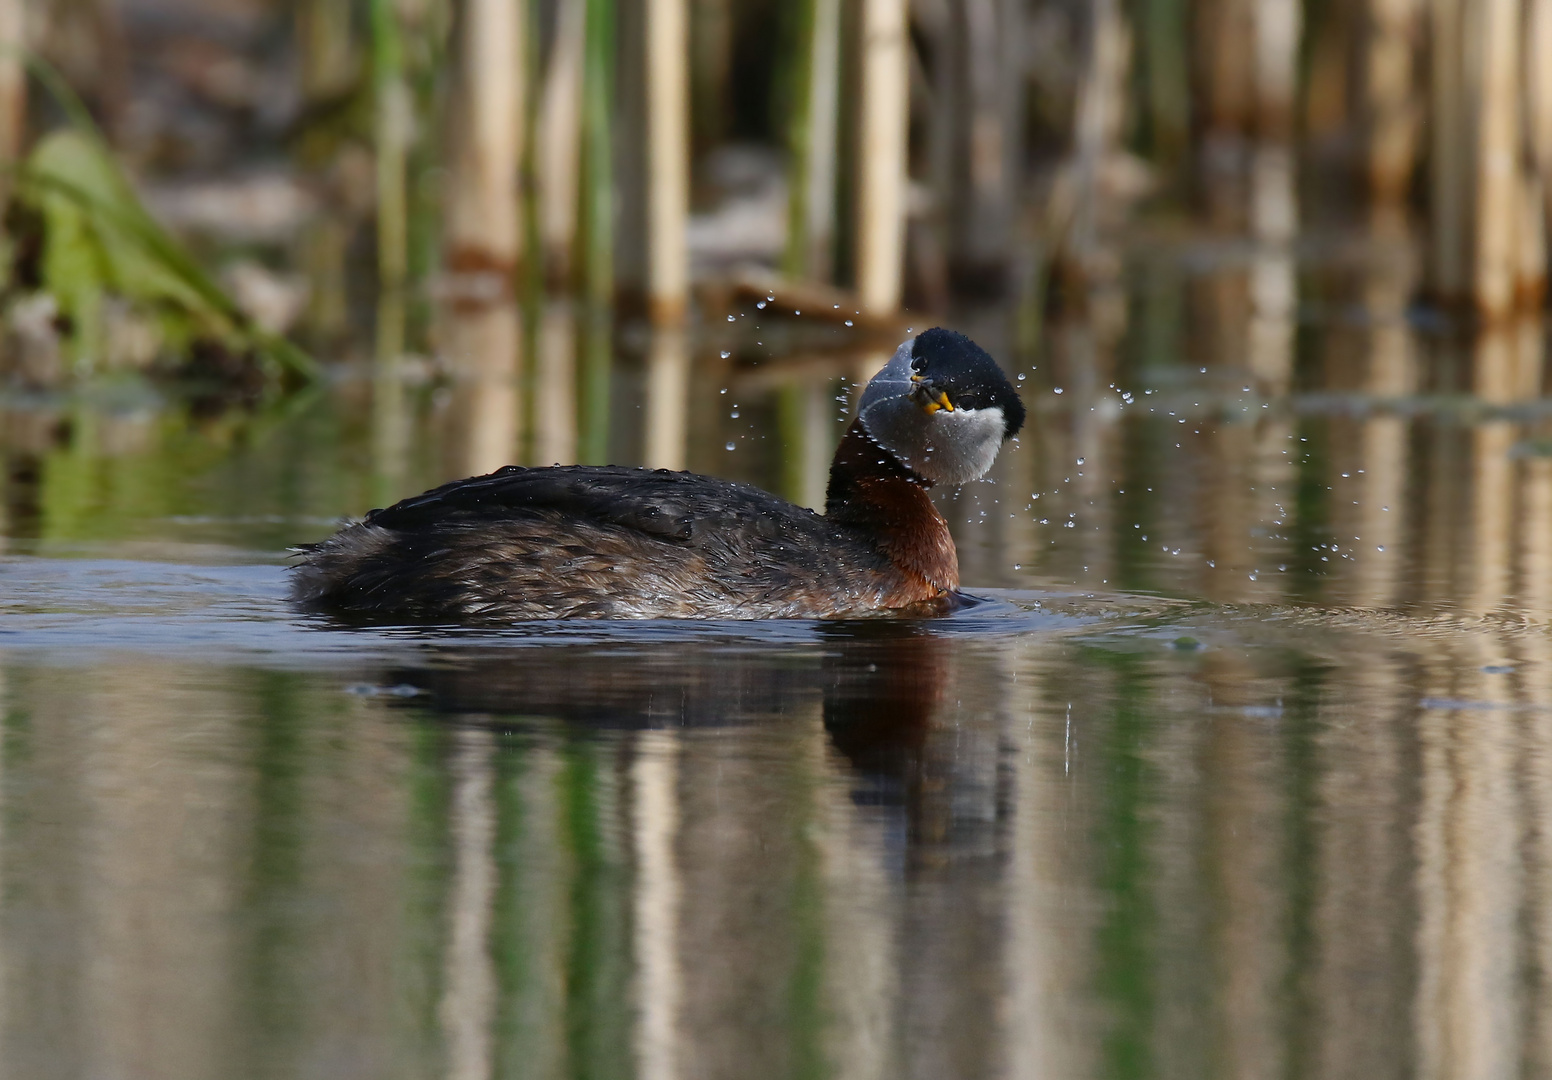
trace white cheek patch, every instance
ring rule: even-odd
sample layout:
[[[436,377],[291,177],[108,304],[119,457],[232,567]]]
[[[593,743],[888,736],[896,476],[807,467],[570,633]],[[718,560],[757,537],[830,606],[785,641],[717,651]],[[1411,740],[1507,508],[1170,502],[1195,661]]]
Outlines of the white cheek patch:
[[[910,469],[924,478],[939,484],[958,485],[980,478],[990,469],[1004,440],[1004,414],[1000,408],[940,410],[928,415],[910,398],[893,398],[877,402],[863,412],[862,421],[871,436]]]

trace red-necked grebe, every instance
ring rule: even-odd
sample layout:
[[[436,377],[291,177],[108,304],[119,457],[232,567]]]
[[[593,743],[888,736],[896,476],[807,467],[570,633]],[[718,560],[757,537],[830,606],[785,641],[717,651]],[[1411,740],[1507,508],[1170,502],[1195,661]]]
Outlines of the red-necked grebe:
[[[855,618],[894,612],[932,613],[950,607],[959,586],[957,553],[947,525],[928,497],[927,488],[977,480],[989,470],[1003,442],[1020,431],[1026,412],[1016,392],[991,357],[968,338],[935,328],[906,341],[868,384],[832,462],[824,516],[747,485],[689,473],[617,467],[506,467],[488,475],[460,480],[380,510],[301,551],[292,596],[307,607],[372,621],[492,624],[541,619],[697,618],[702,619]]]

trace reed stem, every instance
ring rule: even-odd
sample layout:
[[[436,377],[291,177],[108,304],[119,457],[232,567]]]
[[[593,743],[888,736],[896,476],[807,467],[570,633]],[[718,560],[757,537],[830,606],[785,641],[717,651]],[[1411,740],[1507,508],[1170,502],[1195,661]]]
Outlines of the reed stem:
[[[1552,56],[1552,0],[1527,0],[1525,59],[1527,130],[1532,158],[1540,175],[1544,193],[1552,196],[1552,64],[1545,61]]]
[[[614,71],[615,57],[615,0],[587,0],[583,89],[583,157],[582,228],[585,259],[583,270],[583,290],[590,304],[603,308],[613,303],[614,277],[613,261],[615,194],[613,171]]]
[[[1473,154],[1466,88],[1465,53],[1463,41],[1465,0],[1430,0],[1431,41],[1430,102],[1430,204],[1431,284],[1434,292],[1445,299],[1459,299],[1467,290],[1468,242],[1470,217],[1468,210]]]
[[[356,55],[351,30],[351,0],[305,0],[297,14],[300,52],[302,94],[307,103],[314,104],[336,96],[346,91],[354,74]]]
[[[1396,204],[1405,200],[1416,165],[1419,112],[1414,93],[1414,44],[1421,5],[1419,0],[1369,0],[1369,26],[1364,48],[1363,88],[1367,126],[1366,170],[1371,194],[1381,204]]]
[[[1142,113],[1147,150],[1154,162],[1167,168],[1179,163],[1188,147],[1190,120],[1190,95],[1188,69],[1188,14],[1185,0],[1142,0],[1139,22],[1140,65],[1142,69],[1144,98]]]
[[[838,124],[840,107],[840,0],[802,0],[794,6],[793,61],[789,80],[790,100],[787,130],[789,193],[788,239],[782,269],[790,278],[830,282],[835,211]]]
[[[405,77],[402,39],[393,0],[370,0],[375,100],[378,268],[380,288],[391,291],[401,291],[408,277],[408,199],[407,168],[413,118],[411,98]]]
[[[583,81],[588,0],[559,0],[556,10],[556,31],[544,79],[535,142],[534,166],[537,182],[539,229],[545,252],[545,275],[551,283],[570,283],[575,263],[580,187],[583,111]]]
[[[1479,0],[1477,12],[1481,45],[1477,157],[1475,175],[1475,220],[1473,298],[1480,313],[1493,320],[1508,315],[1515,302],[1519,215],[1523,195],[1520,162],[1520,129],[1519,0]]]
[[[1071,249],[1080,269],[1087,274],[1097,251],[1099,171],[1119,127],[1118,122],[1125,82],[1125,33],[1117,0],[1093,0],[1088,48],[1076,112],[1074,138],[1079,190],[1072,226]]]
[[[858,163],[857,290],[862,311],[869,316],[887,316],[898,309],[901,298],[904,239],[907,133],[909,90],[905,0],[863,0],[861,33],[862,69],[860,132],[860,151]]]
[[[686,0],[647,0],[647,146],[649,299],[653,322],[669,326],[682,321],[686,310],[689,276],[687,238],[689,202],[689,45]]]
[[[786,96],[787,121],[786,125],[788,197],[787,240],[782,262],[783,273],[790,278],[797,279],[805,276],[807,257],[807,206],[809,195],[808,175],[811,128],[814,118],[811,90],[812,42],[816,0],[792,0],[788,16],[791,20],[783,52],[786,69],[783,88]]]
[[[1293,135],[1294,102],[1297,88],[1298,60],[1303,27],[1302,0],[1256,0],[1253,16],[1256,99],[1257,114],[1256,133],[1263,140],[1286,143]]]
[[[523,0],[468,0],[463,13],[461,50],[462,72],[459,151],[448,200],[447,260],[454,269],[488,269],[511,275],[520,260],[522,232],[519,211],[519,172],[524,123],[525,48],[526,6]]]
[[[0,164],[6,171],[21,158],[26,135],[27,93],[25,60],[28,38],[26,0],[0,0]]]

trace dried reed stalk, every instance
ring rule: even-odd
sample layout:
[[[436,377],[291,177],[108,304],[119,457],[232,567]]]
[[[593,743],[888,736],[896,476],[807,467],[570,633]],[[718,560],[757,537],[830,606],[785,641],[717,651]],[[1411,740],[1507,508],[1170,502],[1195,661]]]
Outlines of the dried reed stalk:
[[[903,260],[908,107],[909,89],[905,0],[863,0],[861,33],[862,63],[859,158],[856,266],[857,292],[863,312],[880,317],[898,309],[901,299]]]
[[[586,0],[557,0],[557,25],[542,89],[535,143],[535,163],[538,193],[539,233],[544,250],[545,276],[553,283],[569,280],[574,260],[577,228],[581,145],[582,98],[586,13]]]
[[[1367,142],[1365,166],[1371,194],[1381,204],[1396,204],[1405,200],[1417,162],[1417,143],[1420,117],[1414,81],[1416,43],[1421,5],[1420,0],[1368,0],[1368,29],[1363,48],[1362,90],[1364,97]]]
[[[1494,319],[1508,316],[1515,303],[1520,238],[1517,234],[1523,195],[1520,159],[1520,105],[1519,0],[1479,0],[1475,14],[1481,47],[1476,136],[1474,264],[1472,298],[1483,316]]]
[[[1429,12],[1432,47],[1430,58],[1430,134],[1429,157],[1430,183],[1430,287],[1441,298],[1456,299],[1467,293],[1470,221],[1468,202],[1472,188],[1472,164],[1475,158],[1472,136],[1472,122],[1468,106],[1464,44],[1464,0],[1431,0]]]
[[[688,286],[687,224],[689,207],[689,103],[688,36],[686,0],[647,0],[646,16],[647,60],[647,146],[649,301],[653,321],[665,326],[681,322],[685,314]]]
[[[1252,13],[1254,45],[1254,75],[1256,98],[1256,134],[1263,140],[1283,142],[1292,138],[1298,62],[1302,32],[1302,6],[1299,0],[1256,0]]]
[[[525,3],[521,0],[467,0],[462,14],[461,73],[455,165],[449,186],[446,227],[447,262],[455,270],[490,270],[511,275],[521,258],[519,178],[524,122]]]

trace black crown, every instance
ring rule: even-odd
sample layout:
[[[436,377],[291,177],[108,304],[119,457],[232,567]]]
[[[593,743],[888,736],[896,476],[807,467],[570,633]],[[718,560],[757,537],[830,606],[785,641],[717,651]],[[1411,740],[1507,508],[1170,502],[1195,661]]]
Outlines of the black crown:
[[[1025,420],[1025,409],[1017,393],[997,364],[987,352],[964,335],[942,328],[931,328],[916,337],[912,350],[912,371],[929,381],[934,388],[946,392],[954,407],[968,409],[1001,408],[1004,417],[1005,439],[1018,434]]]

